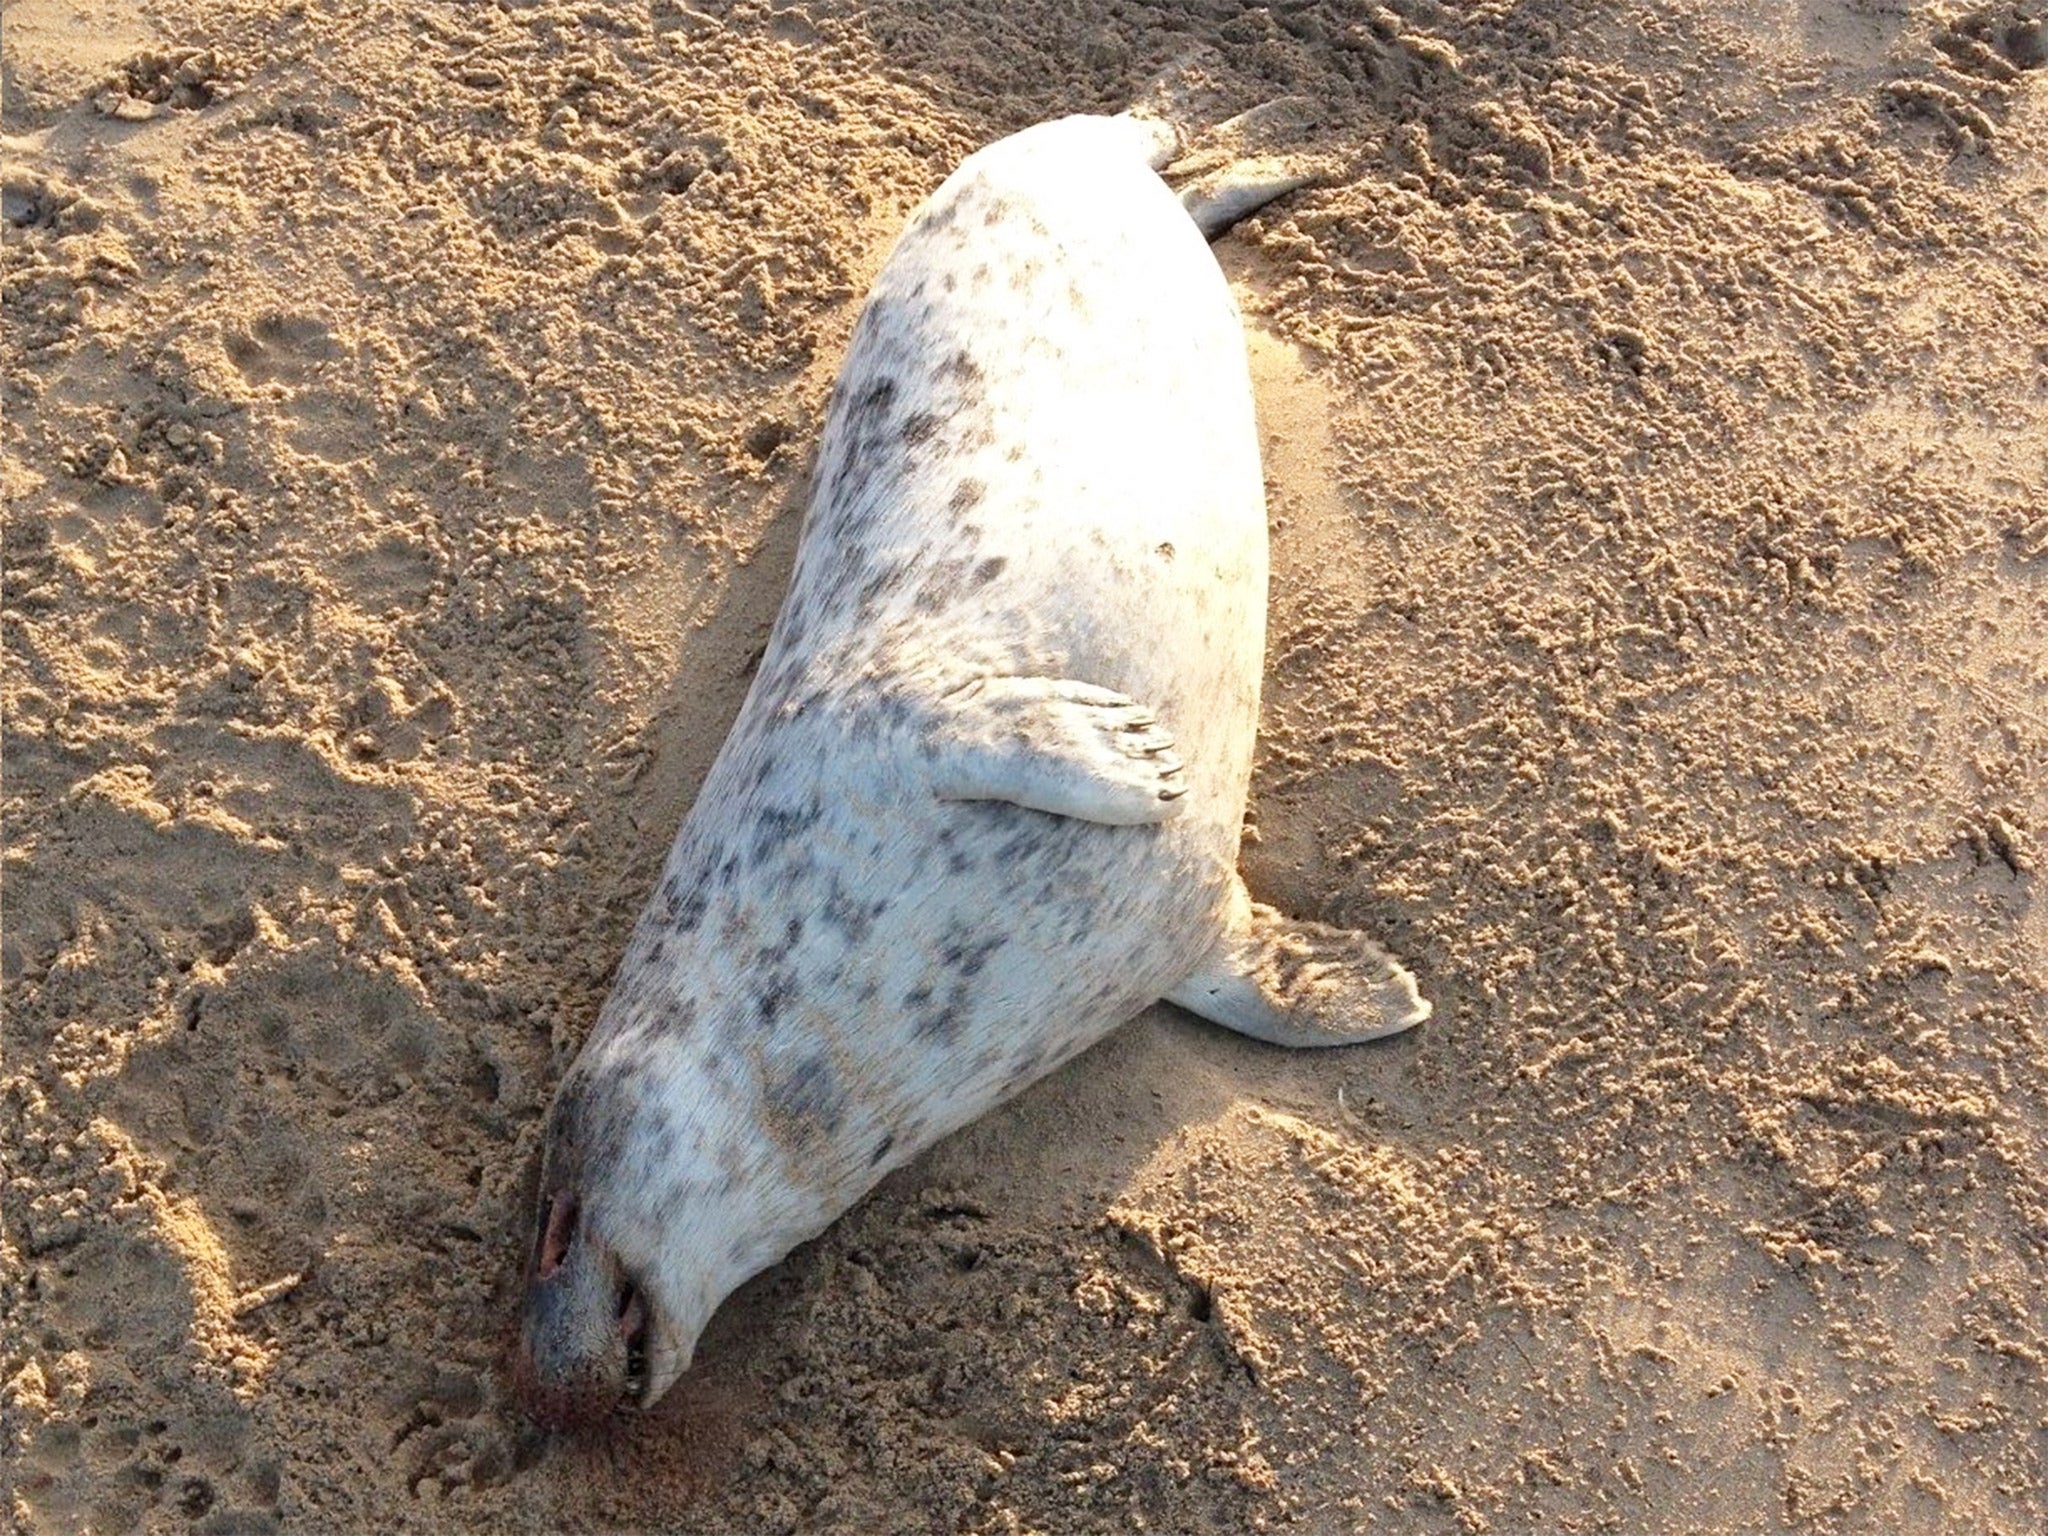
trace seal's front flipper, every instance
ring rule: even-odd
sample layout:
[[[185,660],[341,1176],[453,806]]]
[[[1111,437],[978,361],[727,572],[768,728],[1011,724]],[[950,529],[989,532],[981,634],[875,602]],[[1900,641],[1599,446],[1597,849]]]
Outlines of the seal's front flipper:
[[[1070,680],[1012,676],[976,679],[945,696],[925,743],[933,788],[941,799],[1002,801],[1045,812],[1108,825],[1156,824],[1178,813],[1187,785],[1171,739],[1148,708],[1110,690]]]
[[[1368,937],[1353,931],[1284,917],[1274,909],[1253,903],[1239,883],[1228,929],[1199,969],[1169,995],[1168,1000],[1208,1020],[1251,1037],[1288,1047],[1319,1047],[1359,1043],[1403,1031],[1429,1017],[1432,1006],[1419,996],[1413,976]]]

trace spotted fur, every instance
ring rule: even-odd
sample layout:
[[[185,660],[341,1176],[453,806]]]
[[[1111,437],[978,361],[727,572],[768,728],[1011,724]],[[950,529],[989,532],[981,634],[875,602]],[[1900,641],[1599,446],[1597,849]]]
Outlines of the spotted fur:
[[[683,1370],[709,1313],[737,1285],[820,1231],[893,1168],[1065,1061],[1197,973],[1229,917],[1259,699],[1267,562],[1263,487],[1240,317],[1203,237],[1154,171],[1162,131],[1127,119],[1071,118],[1025,131],[970,157],[913,218],[873,286],[831,400],[792,582],[746,702],[679,835],[549,1127],[542,1197],[579,1189],[583,1222],[653,1305],[647,1402]],[[942,797],[958,698],[980,679],[1076,679],[1155,712],[1185,765],[1185,801],[1133,825],[1107,825],[1001,801]]]

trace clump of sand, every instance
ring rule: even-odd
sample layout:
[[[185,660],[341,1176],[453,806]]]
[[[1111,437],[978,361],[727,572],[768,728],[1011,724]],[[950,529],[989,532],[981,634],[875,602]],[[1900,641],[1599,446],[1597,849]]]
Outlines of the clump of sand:
[[[27,1530],[1615,1530],[2034,1531],[2044,1520],[2048,1255],[2048,344],[2048,47],[2034,2],[1135,5],[535,3],[501,7],[17,0],[5,33],[5,1056],[0,1071],[0,1443],[13,1519]],[[1337,179],[1270,209],[1218,248],[1251,322],[1276,527],[1272,646],[1249,878],[1265,898],[1380,934],[1422,973],[1438,1016],[1390,1045],[1297,1058],[1159,1012],[933,1153],[723,1311],[698,1365],[659,1411],[597,1446],[549,1445],[519,1420],[502,1379],[541,1106],[594,1010],[665,845],[740,698],[787,573],[821,406],[865,284],[905,214],[969,148],[1045,115],[1118,106],[1197,44],[1221,104],[1309,96]]]

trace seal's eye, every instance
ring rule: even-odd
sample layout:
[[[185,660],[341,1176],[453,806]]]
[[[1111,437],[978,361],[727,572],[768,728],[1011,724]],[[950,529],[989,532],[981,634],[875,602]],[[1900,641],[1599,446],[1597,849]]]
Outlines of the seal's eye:
[[[550,1204],[540,1239],[537,1268],[538,1278],[547,1279],[559,1268],[575,1239],[579,1212],[579,1205],[574,1195],[566,1190],[556,1194]]]

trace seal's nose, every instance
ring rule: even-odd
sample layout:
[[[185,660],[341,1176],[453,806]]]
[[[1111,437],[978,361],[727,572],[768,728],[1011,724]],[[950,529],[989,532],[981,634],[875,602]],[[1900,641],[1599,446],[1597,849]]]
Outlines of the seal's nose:
[[[543,1222],[536,1257],[536,1274],[538,1279],[547,1280],[558,1270],[573,1243],[580,1214],[580,1204],[572,1192],[565,1190],[557,1193],[550,1202]]]
[[[545,1206],[529,1273],[520,1349],[513,1382],[527,1414],[545,1428],[562,1429],[591,1425],[611,1413],[627,1389],[634,1349],[645,1324],[645,1310],[632,1286],[624,1283],[604,1246],[583,1229],[580,1206],[572,1191],[557,1192]]]

